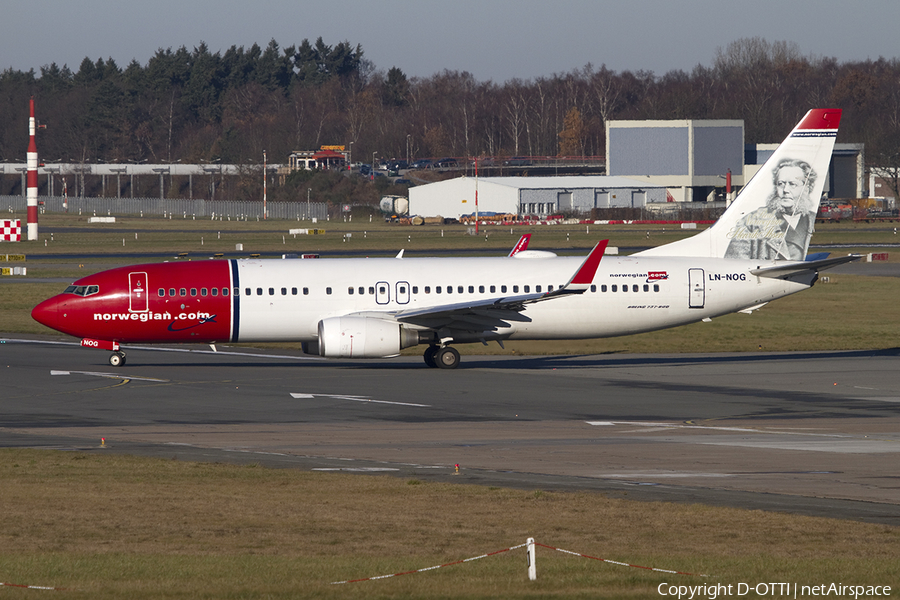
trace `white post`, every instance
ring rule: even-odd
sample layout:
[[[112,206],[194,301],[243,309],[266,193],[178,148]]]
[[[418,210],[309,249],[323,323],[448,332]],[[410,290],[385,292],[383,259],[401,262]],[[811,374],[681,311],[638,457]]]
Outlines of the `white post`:
[[[533,581],[536,580],[535,547],[535,542],[533,538],[527,538],[527,549],[526,556],[528,568],[528,574],[529,580]]]

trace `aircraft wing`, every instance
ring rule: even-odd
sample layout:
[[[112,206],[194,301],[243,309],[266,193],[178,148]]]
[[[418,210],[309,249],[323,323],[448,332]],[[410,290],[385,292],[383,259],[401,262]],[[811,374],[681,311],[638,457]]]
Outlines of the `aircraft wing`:
[[[530,322],[531,319],[521,313],[526,305],[550,300],[568,295],[584,293],[589,288],[609,240],[603,240],[597,244],[566,285],[551,292],[524,294],[486,298],[464,302],[398,311],[389,314],[397,321],[431,329],[445,328],[469,331],[485,331],[508,327],[509,321]]]
[[[808,261],[792,262],[783,265],[767,266],[751,270],[751,274],[763,277],[782,279],[790,278],[799,274],[816,273],[820,271],[831,267],[861,259],[862,255],[847,255],[847,256]]]

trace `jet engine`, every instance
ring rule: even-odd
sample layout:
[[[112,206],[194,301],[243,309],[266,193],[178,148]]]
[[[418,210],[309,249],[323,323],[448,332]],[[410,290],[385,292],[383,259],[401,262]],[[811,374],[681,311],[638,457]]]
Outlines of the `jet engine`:
[[[398,355],[401,349],[417,345],[419,341],[419,332],[402,327],[399,323],[374,318],[360,317],[332,317],[324,319],[318,323],[318,347],[320,355],[329,358],[384,358]]]

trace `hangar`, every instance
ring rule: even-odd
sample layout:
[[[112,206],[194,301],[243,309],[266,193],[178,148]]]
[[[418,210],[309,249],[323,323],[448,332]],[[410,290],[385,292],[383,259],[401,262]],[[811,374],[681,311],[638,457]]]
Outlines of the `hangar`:
[[[649,203],[664,203],[668,200],[665,186],[620,177],[598,176],[573,176],[549,177],[462,177],[415,187],[409,190],[409,214],[430,217],[458,218],[476,213],[475,201],[477,189],[479,213],[515,214],[521,216],[531,215],[542,217],[562,213],[585,213],[594,208],[640,208]]]
[[[668,186],[670,194],[678,202],[705,201],[711,190],[725,185],[726,174],[731,173],[732,185],[739,187],[744,185],[743,167],[744,163],[744,125],[742,120],[669,120],[617,121],[613,120],[606,123],[608,174],[639,179],[645,182]]]

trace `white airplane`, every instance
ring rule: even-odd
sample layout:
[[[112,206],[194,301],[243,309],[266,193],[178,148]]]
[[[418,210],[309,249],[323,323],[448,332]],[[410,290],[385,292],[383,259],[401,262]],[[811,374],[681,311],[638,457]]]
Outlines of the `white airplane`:
[[[528,236],[520,240],[509,256],[490,258],[403,258],[366,258],[303,260],[218,260],[138,265],[114,269],[78,279],[61,294],[40,303],[31,314],[48,327],[82,338],[82,346],[111,350],[110,364],[118,366],[126,361],[118,344],[189,342],[299,342],[305,352],[332,358],[384,358],[397,356],[402,349],[423,344],[426,365],[449,369],[457,367],[461,358],[453,344],[472,342],[599,338],[632,334],[677,326],[736,312],[750,312],[773,300],[812,287],[822,269],[860,258],[856,256],[805,260],[841,114],[839,109],[811,109],[716,223],[696,236],[627,256],[602,257],[608,241],[599,242],[586,258],[558,256],[550,252],[527,250]]]

